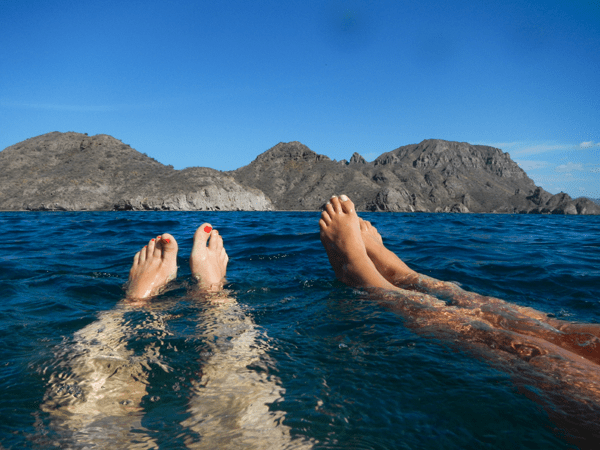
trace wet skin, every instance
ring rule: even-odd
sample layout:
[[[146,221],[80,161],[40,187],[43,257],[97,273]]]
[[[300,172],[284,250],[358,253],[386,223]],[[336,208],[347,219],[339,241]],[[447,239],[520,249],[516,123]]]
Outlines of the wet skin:
[[[167,284],[177,276],[177,256],[178,246],[176,241],[170,234],[166,233],[152,240],[135,255],[129,277],[127,296],[128,300],[143,300],[158,295]],[[208,292],[222,291],[227,264],[229,259],[223,245],[223,240],[218,231],[209,224],[204,222],[196,231],[194,235],[194,242],[190,258],[190,266],[193,277],[198,281],[198,290]]]
[[[469,317],[483,320],[497,328],[540,339],[574,353],[596,364],[600,364],[600,326],[595,324],[577,324],[552,319],[540,311],[511,304],[500,299],[485,296],[472,292],[465,291],[455,284],[438,280],[419,274],[410,268],[396,255],[385,247],[381,235],[370,223],[359,218],[355,212],[354,205],[347,196],[343,195],[339,197],[333,196],[325,207],[320,220],[321,239],[337,278],[349,286],[360,288],[378,288],[397,292],[417,298],[408,291],[416,291],[425,295],[419,297],[419,302],[427,302],[437,310],[440,315],[445,315],[444,306],[449,305],[460,308],[453,310],[465,319]]]

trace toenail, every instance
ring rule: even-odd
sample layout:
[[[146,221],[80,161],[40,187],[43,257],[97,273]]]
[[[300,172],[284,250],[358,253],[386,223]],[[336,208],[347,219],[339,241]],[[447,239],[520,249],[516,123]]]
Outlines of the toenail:
[[[204,231],[207,233],[210,233],[212,229],[213,228],[209,226],[205,226],[207,227],[204,227]]]
[[[154,238],[150,240],[152,241],[156,240],[154,239]]]
[[[165,239],[166,244],[167,243],[170,243],[170,239]]]
[[[350,199],[345,195],[341,195],[340,197],[341,201],[346,201]]]

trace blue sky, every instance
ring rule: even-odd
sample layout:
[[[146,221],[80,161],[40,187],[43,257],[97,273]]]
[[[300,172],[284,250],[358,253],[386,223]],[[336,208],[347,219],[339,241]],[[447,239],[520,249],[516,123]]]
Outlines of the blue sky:
[[[174,168],[206,166],[222,170],[239,168],[276,143],[296,140],[334,159],[348,159],[355,150],[370,161],[383,152],[431,138],[492,145],[509,152],[538,184],[549,191],[600,198],[600,4],[597,0],[489,1],[310,1],[111,1],[0,0],[0,149],[36,135],[58,130],[108,134]]]

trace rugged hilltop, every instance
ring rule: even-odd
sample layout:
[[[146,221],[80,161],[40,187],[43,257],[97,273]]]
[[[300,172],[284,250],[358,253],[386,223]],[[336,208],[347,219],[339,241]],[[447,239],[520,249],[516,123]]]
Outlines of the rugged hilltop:
[[[600,214],[600,207],[587,198],[572,199],[566,194],[553,195],[538,187],[508,155],[497,148],[437,140],[426,140],[418,144],[404,146],[384,154],[368,164],[357,152],[347,161],[333,161],[328,157],[314,152],[299,142],[281,143],[261,154],[250,164],[234,171],[225,172],[199,167],[179,170],[166,166],[110,136],[54,132],[26,140],[0,151],[0,210],[319,210],[332,193],[350,195],[359,210],[381,211],[546,213],[565,214]]]
[[[241,186],[230,176],[209,168],[192,168],[179,171],[170,166],[166,166],[110,136],[104,135],[89,136],[72,132],[64,133],[54,132],[23,141],[0,152],[0,209],[5,210],[269,210],[273,208],[271,203],[262,192]]]
[[[347,194],[354,200],[358,210],[375,211],[470,212],[584,214],[600,214],[600,208],[591,201],[583,198],[574,200],[566,194],[553,195],[536,186],[523,170],[511,159],[509,154],[493,147],[431,139],[418,144],[408,145],[383,154],[370,164],[358,153],[353,154],[349,161],[333,161],[325,155],[317,154],[299,142],[281,143],[263,153],[248,165],[229,173],[242,185],[259,189],[269,197],[278,210],[317,210],[324,204],[332,193]]]

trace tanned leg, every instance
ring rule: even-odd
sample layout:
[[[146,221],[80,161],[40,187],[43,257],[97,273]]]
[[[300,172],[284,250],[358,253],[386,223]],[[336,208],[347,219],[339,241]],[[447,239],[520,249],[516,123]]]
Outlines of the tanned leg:
[[[392,252],[385,247],[380,234],[369,222],[359,219],[362,238],[368,255],[379,272],[392,284],[407,289],[415,289],[448,301],[453,305],[470,310],[469,314],[483,319],[497,327],[527,335],[541,338],[581,356],[600,365],[600,325],[592,324],[577,324],[548,318],[546,314],[531,308],[522,307],[494,298],[463,290],[455,284],[434,279],[413,271]]]

